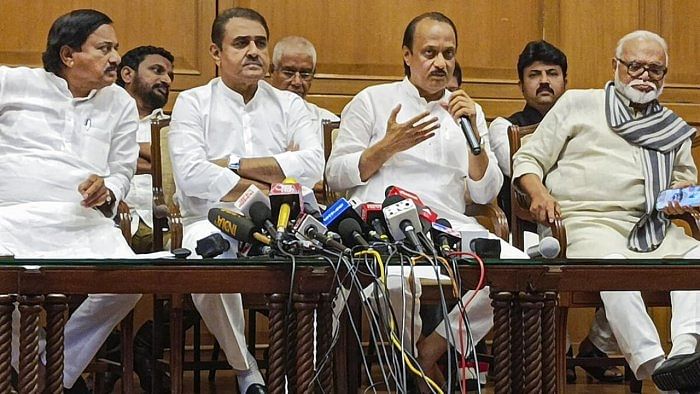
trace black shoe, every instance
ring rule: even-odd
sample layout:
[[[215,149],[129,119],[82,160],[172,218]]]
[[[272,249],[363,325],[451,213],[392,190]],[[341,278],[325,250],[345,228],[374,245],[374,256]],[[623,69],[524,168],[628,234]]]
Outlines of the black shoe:
[[[601,383],[616,383],[624,381],[624,374],[614,375],[605,374],[605,373],[613,368],[587,366],[587,367],[582,366],[580,367],[586,371],[586,373]],[[590,358],[608,358],[607,354],[600,350],[586,337],[581,343],[579,347],[579,351],[577,358],[583,357]]]
[[[661,390],[672,390],[696,392],[700,391],[700,353],[693,353],[674,356],[663,362],[653,373],[652,378],[657,387]]]
[[[64,394],[90,394],[92,393],[88,388],[86,383],[82,377],[78,377],[77,381],[74,383],[73,387],[69,389],[64,387]]]
[[[259,384],[255,383],[248,387],[245,394],[268,394],[268,392],[267,387],[261,384]]]
[[[569,384],[573,384],[576,382],[577,378],[575,370],[575,367],[567,362],[566,371],[566,383]],[[569,359],[573,359],[573,350],[570,346],[566,354],[567,358],[567,360]]]

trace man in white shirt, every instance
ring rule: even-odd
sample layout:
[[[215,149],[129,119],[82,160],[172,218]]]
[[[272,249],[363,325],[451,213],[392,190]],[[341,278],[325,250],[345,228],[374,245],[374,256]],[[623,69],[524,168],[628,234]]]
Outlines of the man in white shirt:
[[[604,89],[568,90],[544,118],[531,138],[513,158],[513,178],[531,198],[530,210],[542,224],[561,216],[567,231],[567,257],[624,259],[700,258],[700,243],[670,221],[666,215],[682,213],[693,208],[682,207],[676,202],[659,211],[654,204],[661,190],[689,186],[697,181],[697,170],[691,153],[692,137],[697,131],[681,118],[658,102],[668,71],[668,48],[664,39],[651,31],[635,31],[621,38],[612,61],[614,80],[607,83]],[[600,293],[610,325],[621,350],[638,379],[646,379],[651,375],[660,390],[700,391],[700,312],[698,291],[671,291],[672,310],[671,329],[672,347],[667,360],[656,329],[647,312],[640,293],[631,291],[606,291]]]
[[[346,191],[352,197],[364,202],[382,202],[387,185],[395,185],[415,193],[429,206],[459,230],[485,230],[475,219],[464,215],[467,193],[474,202],[487,204],[495,198],[503,180],[493,153],[486,147],[479,156],[472,153],[456,120],[461,117],[467,117],[482,146],[488,145],[486,123],[482,109],[463,90],[447,91],[446,87],[453,74],[457,44],[456,29],[452,21],[441,13],[433,12],[418,16],[409,23],[404,34],[403,49],[405,76],[404,81],[369,87],[355,96],[342,112],[340,130],[327,165],[326,173],[328,185],[336,191]],[[479,341],[492,326],[492,309],[487,291],[479,291],[467,309],[474,341]],[[388,278],[391,300],[398,323],[411,321],[411,316],[404,317],[401,305],[412,305],[413,296],[399,275]],[[442,354],[447,347],[445,325],[441,323],[436,331],[419,344],[419,357],[430,356],[423,365],[430,369],[433,365],[432,354]],[[415,319],[412,337],[409,332],[405,338],[417,338],[421,330],[421,321],[417,312],[420,304],[416,299],[414,311],[407,312]],[[449,320],[453,337],[459,337],[460,310],[456,309],[450,313]],[[501,241],[502,257],[526,258],[524,253]],[[416,297],[421,296],[420,282],[415,284]]]
[[[287,177],[294,177],[304,186],[311,187],[322,178],[323,152],[318,136],[318,125],[300,97],[293,93],[276,89],[263,80],[269,63],[268,44],[269,31],[264,18],[254,10],[243,8],[232,8],[218,15],[213,25],[210,52],[219,69],[221,77],[213,79],[206,85],[180,93],[174,108],[169,135],[170,150],[177,189],[176,198],[181,208],[185,225],[183,246],[193,250],[197,240],[219,231],[206,220],[208,209],[222,201],[233,201],[252,183],[267,192],[271,184],[280,182]],[[243,311],[239,293],[215,295],[193,295],[193,299],[207,326],[216,337],[234,369],[238,370],[238,383],[241,393],[264,393],[263,382],[254,359],[248,352],[245,345]],[[235,258],[237,242],[231,238],[227,238],[233,246],[221,256]],[[293,152],[287,149],[292,146],[297,147]]]
[[[0,180],[0,244],[19,258],[127,258],[135,256],[112,221],[115,203],[124,198],[135,170],[138,147],[135,140],[138,117],[133,99],[122,89],[114,85],[120,60],[116,34],[109,17],[95,10],[77,10],[62,16],[55,21],[49,31],[46,50],[43,54],[44,69],[14,68],[0,67]],[[74,386],[80,375],[113,328],[134,306],[141,295],[97,295],[89,296],[71,316],[65,328],[65,353],[64,386],[78,392],[87,390],[82,380]],[[17,363],[19,316],[13,316],[13,361]]]
[[[140,119],[137,134],[137,141],[139,145],[139,155],[136,174],[132,180],[130,191],[125,200],[131,209],[132,217],[131,229],[132,237],[132,247],[136,253],[147,253],[153,251],[152,238],[153,219],[152,212],[153,200],[151,170],[151,121],[164,117],[162,109],[168,101],[170,87],[174,79],[173,66],[174,58],[172,54],[163,48],[151,46],[139,46],[125,53],[119,66],[117,84],[125,89],[135,99]]]
[[[283,38],[275,44],[270,71],[271,76],[270,83],[276,88],[293,92],[297,94],[303,99],[310,111],[320,123],[324,121],[339,121],[338,116],[326,109],[305,100],[313,81],[316,70],[317,54],[315,48],[311,42],[305,38],[296,36],[289,36]]]

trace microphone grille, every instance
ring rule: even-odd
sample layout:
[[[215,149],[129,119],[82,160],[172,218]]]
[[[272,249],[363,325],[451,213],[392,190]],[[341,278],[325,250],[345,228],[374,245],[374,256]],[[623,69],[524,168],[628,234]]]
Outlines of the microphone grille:
[[[561,250],[560,244],[559,244],[558,240],[550,236],[548,236],[543,238],[540,242],[539,247],[541,255],[545,258],[554,258],[558,256]]]

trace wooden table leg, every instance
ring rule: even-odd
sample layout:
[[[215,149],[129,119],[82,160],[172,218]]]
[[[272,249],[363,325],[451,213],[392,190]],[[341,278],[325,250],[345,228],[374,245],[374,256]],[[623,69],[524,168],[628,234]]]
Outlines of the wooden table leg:
[[[514,295],[510,308],[510,335],[511,389],[514,394],[522,393],[523,385],[523,320],[522,311],[518,296]]]
[[[529,293],[521,296],[521,305],[523,312],[523,364],[524,372],[523,376],[524,392],[530,394],[537,394],[542,393],[542,338],[541,315],[544,304],[544,298],[541,294],[533,293]]]
[[[184,357],[183,353],[184,349],[183,314],[183,310],[184,294],[173,294],[171,299],[170,312],[170,361],[171,383],[171,394],[181,394],[183,389],[183,367]]]
[[[12,314],[15,308],[14,303],[16,297],[9,295],[0,295],[0,394],[9,394],[11,391],[11,349],[12,327]]]
[[[557,299],[557,293],[553,292],[546,292],[544,295],[544,305],[542,313],[542,330],[541,334],[542,338],[542,387],[544,393],[557,393],[557,357],[556,334],[556,322],[555,315]]]
[[[330,392],[335,392],[334,381],[333,383],[334,360],[332,349],[333,323],[332,309],[333,303],[333,296],[327,292],[321,295],[319,303],[319,307],[317,311],[317,334],[318,350],[316,370],[319,375],[319,383],[324,390]]]
[[[41,307],[44,297],[39,295],[18,296],[20,319],[20,344],[19,367],[19,394],[35,394],[39,393],[39,318]]]
[[[50,394],[61,394],[63,390],[64,350],[64,330],[67,319],[67,314],[68,308],[66,296],[61,294],[51,294],[46,297],[45,305],[46,315],[46,386],[45,393]]]
[[[314,365],[314,343],[313,316],[320,297],[318,294],[294,294],[294,307],[297,317],[296,342],[296,374],[297,392],[301,394],[309,394],[313,393],[314,385],[313,386],[315,372]]]
[[[507,393],[511,393],[511,376],[510,331],[510,325],[509,321],[511,301],[513,297],[512,293],[508,292],[498,292],[492,291],[490,295],[494,311],[494,334],[493,344],[494,366],[494,385],[496,394]]]
[[[286,351],[285,346],[285,312],[287,297],[285,294],[273,294],[268,297],[267,306],[269,310],[269,362],[267,383],[269,394],[281,394],[285,393],[285,355]]]
[[[556,351],[557,369],[557,385],[560,393],[564,393],[566,385],[566,368],[567,358],[566,354],[567,350],[566,345],[566,336],[568,313],[568,308],[564,307],[558,307],[556,315],[556,330],[557,332],[556,337],[557,347]]]
[[[297,321],[298,317],[296,308],[292,305],[292,310],[286,310],[285,319],[285,333],[284,340],[286,352],[285,355],[285,373],[287,380],[288,390],[296,393],[298,388],[297,383],[297,334],[298,328]],[[288,307],[288,302],[284,307]]]
[[[134,313],[133,308],[122,321],[120,327],[121,332],[122,360],[122,394],[132,394],[134,382],[133,380],[134,366],[134,337],[133,333]]]

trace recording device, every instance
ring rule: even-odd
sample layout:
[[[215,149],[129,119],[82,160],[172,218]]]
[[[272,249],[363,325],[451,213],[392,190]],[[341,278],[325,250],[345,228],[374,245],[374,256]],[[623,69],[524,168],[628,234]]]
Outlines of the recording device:
[[[396,242],[408,238],[420,254],[425,252],[416,234],[416,229],[421,229],[421,224],[416,207],[413,201],[409,199],[402,199],[398,196],[390,196],[385,199],[382,210],[390,233]],[[394,202],[397,198],[402,200]]]
[[[449,221],[443,218],[439,218],[436,222],[432,223],[430,231],[432,239],[433,239],[435,244],[443,255],[444,256],[454,251],[461,251],[461,244],[462,240],[461,235],[458,231],[453,230]]]
[[[212,258],[220,255],[226,251],[230,249],[230,244],[228,240],[224,239],[220,233],[215,233],[208,236],[197,241],[195,252],[203,258]]]
[[[416,206],[420,217],[422,226],[421,227],[424,233],[428,233],[430,229],[430,224],[436,221],[439,216],[427,206],[424,203],[419,196],[411,192],[396,186],[390,185],[385,190],[385,197],[394,196],[399,196],[403,198],[412,200]]]
[[[461,251],[473,251],[470,244],[473,239],[480,238],[488,238],[490,233],[486,230],[461,230],[460,233],[462,241],[461,244]]]
[[[294,228],[297,239],[304,240],[308,239],[317,241],[327,248],[335,250],[339,252],[349,252],[349,248],[331,238],[324,235],[327,231],[327,228],[321,222],[311,215],[307,214],[302,214],[295,224]]]
[[[277,217],[277,233],[279,237],[288,226],[290,218],[296,218],[299,214],[303,205],[302,198],[301,185],[293,178],[287,178],[281,183],[272,184],[270,190],[269,196],[271,212],[272,217]]]
[[[499,239],[481,238],[475,238],[470,241],[470,250],[475,254],[483,258],[500,258],[501,250],[501,244]]]
[[[467,141],[467,143],[473,155],[479,155],[481,152],[481,147],[472,128],[471,124],[468,118],[464,116],[459,118],[459,124],[462,131]]]
[[[213,225],[224,233],[239,241],[247,243],[252,243],[256,240],[267,245],[271,244],[269,238],[257,232],[257,227],[253,221],[232,211],[221,208],[211,208],[208,213],[208,219]]]
[[[303,203],[302,212],[309,214],[315,217],[316,219],[321,220],[322,216],[320,208],[313,189],[307,188],[309,187],[301,186],[302,194],[302,201]]]
[[[271,211],[269,207],[263,203],[258,201],[253,203],[250,207],[249,213],[250,217],[255,225],[260,228],[264,228],[268,233],[269,237],[277,238],[277,231],[274,225],[270,220],[271,216]]]
[[[656,200],[656,210],[660,211],[671,205],[671,202],[676,201],[682,206],[696,207],[700,207],[700,186],[694,185],[677,189],[668,189],[660,192]]]
[[[338,228],[338,231],[342,238],[344,244],[349,245],[360,245],[366,248],[369,248],[369,244],[364,238],[361,233],[362,229],[359,222],[352,218],[348,217],[340,221]]]
[[[350,201],[344,198],[340,198],[327,208],[323,215],[323,224],[329,229],[337,232],[340,221],[346,218],[351,218],[361,223],[362,233],[369,233],[369,226],[363,222],[361,218],[354,208]]]
[[[539,244],[529,247],[526,252],[530,258],[537,258],[542,257],[548,259],[556,258],[559,254],[561,250],[558,240],[550,236],[548,236],[541,239]]]
[[[246,216],[250,216],[250,208],[254,202],[261,202],[265,204],[270,209],[270,201],[268,197],[256,186],[251,184],[241,195],[234,203],[234,206],[242,212]]]

